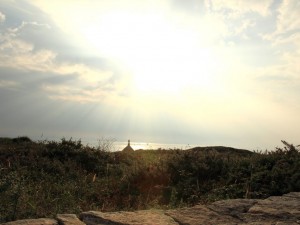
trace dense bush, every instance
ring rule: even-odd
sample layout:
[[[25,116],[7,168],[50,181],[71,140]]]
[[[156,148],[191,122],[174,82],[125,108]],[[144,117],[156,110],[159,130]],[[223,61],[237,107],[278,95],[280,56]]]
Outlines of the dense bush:
[[[58,213],[78,213],[82,211],[93,210],[107,211],[145,209],[152,207],[174,207],[229,198],[261,198],[273,195],[279,195],[292,191],[300,191],[300,150],[284,141],[284,147],[268,152],[252,152],[223,147],[197,148],[185,151],[179,150],[141,150],[130,153],[118,152],[109,152],[111,143],[102,144],[94,148],[82,145],[81,141],[63,139],[59,142],[51,141],[34,142],[24,136],[14,139],[0,138],[0,223],[17,219],[44,217],[53,217]]]
[[[42,217],[49,216],[64,212],[77,213],[84,209],[102,207],[105,199],[102,196],[107,194],[111,188],[107,182],[106,176],[107,166],[112,160],[110,154],[104,149],[99,149],[82,146],[81,141],[75,141],[62,139],[61,142],[44,142],[40,143],[12,141],[11,143],[6,141],[0,148],[0,217],[0,222],[22,218],[35,217]]]
[[[285,148],[278,148],[274,151],[259,153],[236,155],[229,156],[226,152],[222,153],[214,151],[194,151],[178,152],[174,158],[169,164],[169,171],[171,174],[171,184],[174,190],[173,203],[177,205],[183,202],[190,204],[200,201],[212,201],[229,198],[263,198],[272,195],[281,195],[288,192],[295,191],[300,191],[299,181],[300,175],[300,150],[284,141]]]

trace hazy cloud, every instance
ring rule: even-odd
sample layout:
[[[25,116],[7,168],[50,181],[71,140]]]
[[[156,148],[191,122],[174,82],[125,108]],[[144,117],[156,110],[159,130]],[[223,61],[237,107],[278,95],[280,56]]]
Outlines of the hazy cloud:
[[[277,65],[273,65],[265,68],[259,73],[263,76],[275,77],[275,82],[277,77],[282,77],[286,81],[284,85],[295,86],[295,85],[300,89],[300,79],[299,75],[300,69],[299,63],[298,63],[300,55],[300,24],[299,19],[300,13],[300,2],[292,0],[288,1],[283,0],[278,6],[277,11],[278,12],[275,29],[274,31],[270,33],[263,36],[264,39],[270,41],[272,48],[276,49],[276,55],[280,60]],[[287,96],[290,98],[290,95]]]
[[[16,38],[9,38],[1,42],[0,49],[0,60],[1,58],[0,66],[4,67],[8,67],[17,68],[24,70],[45,71],[51,70],[55,57],[55,53],[49,50],[42,50],[35,52],[34,50],[34,46],[32,43],[28,43],[20,39]]]
[[[250,19],[246,19],[248,20],[244,20],[241,24],[241,26],[236,28],[234,35],[238,35],[243,33],[249,29],[250,28],[255,26],[256,24],[256,22]]]
[[[0,10],[0,23],[4,22],[6,18],[6,17]]]
[[[220,11],[225,13],[226,12],[229,16],[230,17],[237,17],[241,16],[246,13],[251,12],[257,13],[262,16],[268,16],[270,13],[270,6],[273,1],[274,0],[256,0],[248,1],[230,0],[226,1],[218,0],[205,0],[207,1],[207,5],[210,5],[214,11]]]
[[[103,88],[91,89],[82,89],[65,85],[45,85],[41,88],[48,93],[50,98],[56,100],[70,101],[75,102],[84,103],[99,102],[104,101],[107,96],[107,92],[102,89]]]
[[[300,6],[300,2],[297,0],[283,0],[281,4],[278,9],[277,29],[275,33],[276,35],[287,34],[293,32],[300,32],[300,22],[299,18]]]
[[[66,43],[62,48],[61,44],[67,40],[54,35],[61,35],[62,33],[57,31],[56,25],[52,25],[50,20],[48,24],[44,17],[41,22],[37,22],[41,17],[31,18],[27,16],[28,21],[22,20],[18,26],[5,27],[1,28],[0,45],[0,70],[4,68],[11,68],[25,74],[28,71],[40,78],[45,77],[40,81],[41,89],[44,93],[48,93],[49,97],[63,100],[67,100],[83,102],[98,102],[102,101],[101,96],[108,94],[113,95],[116,75],[114,71],[118,71],[109,67],[108,64],[101,59],[88,55],[80,54],[81,48],[74,52],[77,49]],[[54,87],[47,83],[48,74],[54,74],[62,76],[72,76],[73,82],[63,84],[63,88],[54,86],[57,90],[57,94],[53,94]],[[13,87],[14,81],[6,82],[2,81],[1,86]],[[21,10],[17,7],[14,7],[16,11]],[[1,19],[6,17],[1,13]],[[77,75],[75,81],[73,75]],[[91,59],[96,60],[93,64]],[[86,88],[92,89],[88,92]],[[41,14],[37,11],[37,15]],[[79,55],[76,57],[73,55]]]
[[[274,45],[279,44],[286,42],[288,42],[289,38],[295,34],[300,32],[300,24],[299,19],[300,5],[299,1],[295,0],[283,0],[276,10],[277,14],[275,28],[276,29],[272,32],[263,36],[264,39],[272,41],[273,46]],[[287,41],[284,40],[287,39]]]
[[[15,89],[20,85],[20,84],[15,81],[9,80],[0,80],[0,88]]]

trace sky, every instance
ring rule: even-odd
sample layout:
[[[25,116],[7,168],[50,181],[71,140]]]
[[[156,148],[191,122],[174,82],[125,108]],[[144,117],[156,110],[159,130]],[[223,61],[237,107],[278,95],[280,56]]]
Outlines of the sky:
[[[13,137],[26,135],[34,139],[75,138],[90,140],[97,138],[112,138],[118,141],[127,141],[188,144],[203,146],[220,145],[256,150],[273,149],[281,144],[281,139],[296,145],[300,144],[300,18],[300,0],[163,0],[63,0],[0,0],[0,136]]]

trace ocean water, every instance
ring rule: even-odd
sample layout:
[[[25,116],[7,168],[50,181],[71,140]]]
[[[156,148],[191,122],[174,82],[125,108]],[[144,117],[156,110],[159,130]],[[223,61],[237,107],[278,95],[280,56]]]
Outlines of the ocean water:
[[[101,146],[106,149],[110,151],[120,151],[124,149],[128,144],[128,142],[123,142],[115,141],[114,139],[104,138],[75,138],[77,137],[71,139],[74,141],[81,140],[82,145],[87,145],[92,147],[96,147]],[[143,149],[146,150],[169,149],[179,149],[183,150],[188,149],[199,146],[200,145],[183,144],[161,143],[147,142],[149,143],[143,142],[135,142],[131,141],[130,146],[135,150]],[[55,137],[38,137],[34,138],[30,137],[34,140],[37,141],[44,140],[48,140],[61,141],[61,138]],[[66,140],[70,139],[69,137],[65,137]]]
[[[196,145],[182,144],[178,144],[154,143],[136,142],[131,142],[130,145],[134,150],[143,149],[148,150],[167,149],[181,149],[183,150],[191,148],[196,147]],[[119,151],[126,147],[128,144],[128,142],[116,142],[113,144],[114,150],[115,151]]]
[[[192,148],[197,146],[199,145],[181,144],[159,143],[133,142],[131,140],[130,145],[134,150],[145,149],[143,150],[148,150],[167,149],[165,150],[172,149],[179,149],[183,150]],[[90,141],[92,140],[86,141],[82,140],[82,143],[86,145],[86,144],[90,146],[95,147],[101,146],[108,147],[109,151],[120,151],[124,149],[128,144],[128,142],[121,142],[105,140]]]

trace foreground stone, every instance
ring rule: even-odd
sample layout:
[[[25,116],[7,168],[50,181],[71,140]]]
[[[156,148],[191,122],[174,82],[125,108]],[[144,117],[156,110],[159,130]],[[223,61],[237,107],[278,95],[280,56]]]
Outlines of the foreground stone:
[[[199,225],[203,224],[208,225],[234,225],[238,224],[265,225],[300,225],[300,192],[294,192],[281,196],[274,196],[263,200],[253,199],[238,199],[218,201],[207,205],[197,205],[193,207],[170,210],[144,210],[132,212],[106,212],[106,213],[95,211],[84,212],[80,214],[79,219],[73,214],[61,214],[57,215],[57,220],[47,219],[34,219],[22,220],[5,223],[5,225],[23,225],[27,224],[38,225],[81,225],[85,224],[90,225],[104,225],[108,224],[113,225]]]
[[[264,200],[238,199],[218,201],[205,206],[201,205],[198,205],[191,208],[171,210],[165,213],[181,224],[197,225],[202,224],[210,225],[227,224],[246,224],[267,225],[300,224],[300,193],[293,192],[282,196],[281,197],[277,196],[270,197]]]
[[[58,225],[58,222],[56,220],[45,218],[40,218],[38,219],[27,219],[15,221],[9,222],[4,224],[7,225]]]
[[[85,223],[84,223],[78,219],[76,215],[74,214],[58,214],[56,218],[59,224],[64,225],[85,225]]]
[[[161,224],[168,225],[179,225],[172,218],[164,214],[164,210],[140,210],[142,211],[128,212],[115,212],[105,213],[92,211],[86,212],[80,214],[80,219],[88,225],[103,224],[122,225],[120,224],[141,225],[153,225],[157,224],[157,225]]]

